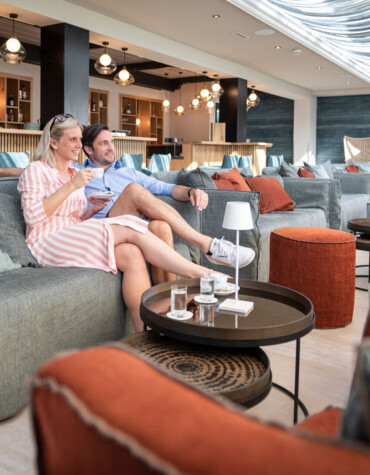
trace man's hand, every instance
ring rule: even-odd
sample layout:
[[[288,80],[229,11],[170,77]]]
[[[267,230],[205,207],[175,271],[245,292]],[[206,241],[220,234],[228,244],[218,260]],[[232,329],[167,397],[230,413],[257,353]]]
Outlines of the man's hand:
[[[208,196],[204,191],[199,189],[193,188],[190,192],[190,200],[192,204],[192,205],[197,207],[199,211],[201,211],[207,207],[208,203]]]

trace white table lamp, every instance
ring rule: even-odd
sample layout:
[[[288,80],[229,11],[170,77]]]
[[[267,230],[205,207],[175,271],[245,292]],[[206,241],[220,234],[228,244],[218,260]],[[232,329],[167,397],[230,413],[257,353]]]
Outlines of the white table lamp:
[[[226,229],[236,230],[236,262],[239,263],[239,231],[253,229],[253,221],[249,203],[243,202],[227,202],[222,227]],[[219,305],[219,309],[237,313],[245,314],[250,312],[253,307],[253,302],[238,300],[239,274],[239,265],[236,265],[235,270],[235,299],[227,299]]]

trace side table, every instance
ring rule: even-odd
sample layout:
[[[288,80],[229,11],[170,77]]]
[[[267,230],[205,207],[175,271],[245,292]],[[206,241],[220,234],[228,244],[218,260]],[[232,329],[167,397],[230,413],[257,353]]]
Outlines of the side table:
[[[368,288],[370,283],[370,218],[357,218],[349,221],[347,227],[355,234],[356,238],[356,249],[360,250],[369,251],[369,264],[365,265],[359,265],[355,268],[367,267],[369,268],[368,277]],[[366,291],[369,289],[360,287],[355,288],[359,290]],[[366,277],[363,275],[356,275],[356,277]]]

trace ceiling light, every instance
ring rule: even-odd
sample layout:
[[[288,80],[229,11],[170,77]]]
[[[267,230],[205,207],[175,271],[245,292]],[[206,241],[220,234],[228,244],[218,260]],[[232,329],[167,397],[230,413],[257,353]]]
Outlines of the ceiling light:
[[[101,43],[104,45],[104,52],[95,63],[94,66],[98,73],[104,75],[108,75],[112,73],[116,70],[117,66],[114,62],[111,57],[107,52],[107,47],[110,43],[105,41]]]
[[[320,66],[316,67],[316,70],[322,70],[322,68],[323,67]]]
[[[249,36],[241,32],[235,31],[236,32],[232,32],[232,34],[242,39],[249,39]]]
[[[212,99],[212,94],[210,90],[206,87],[206,77],[207,71],[203,71],[204,77],[204,85],[201,91],[200,92],[200,97],[202,101],[206,102]]]
[[[259,105],[260,101],[260,99],[254,90],[255,86],[254,84],[252,87],[252,90],[247,99],[246,104],[246,110],[248,111],[251,107],[255,107]]]
[[[295,55],[299,56],[302,52],[302,49],[298,48],[292,50],[294,55]]]
[[[114,77],[114,82],[118,85],[124,86],[128,86],[132,85],[135,81],[135,80],[132,74],[127,70],[126,65],[125,55],[128,48],[125,47],[121,49],[124,53],[124,63],[123,67]]]
[[[218,75],[214,75],[215,80],[216,81],[212,83],[211,88],[213,98],[219,98],[224,92],[224,91],[220,83],[220,80],[218,79]]]
[[[255,31],[254,34],[261,36],[266,36],[275,34],[275,31],[271,29],[262,29]]]
[[[213,100],[209,100],[206,104],[206,109],[210,115],[214,110],[215,108],[215,104]]]
[[[167,97],[167,88],[165,91],[165,98],[162,103],[161,107],[162,107],[163,112],[169,112],[170,108],[170,102]],[[165,73],[166,78],[168,77],[168,73]]]
[[[219,14],[215,14],[211,16],[215,19],[218,19],[222,16]]]
[[[15,64],[22,63],[26,56],[26,51],[20,41],[16,38],[15,33],[15,25],[14,23],[16,18],[18,18],[18,14],[12,13],[8,16],[13,19],[13,28],[12,33],[9,39],[4,43],[0,49],[0,57],[4,59],[4,61],[11,64]]]
[[[196,91],[196,79],[194,82],[194,97],[192,100],[190,105],[189,106],[192,110],[197,111],[201,108],[201,103],[199,99],[199,96],[197,96]]]
[[[275,46],[276,51],[277,50],[281,50],[279,49],[283,48],[279,45]]]
[[[346,85],[350,85],[350,81],[348,81],[347,80]]]
[[[176,115],[181,116],[185,114],[185,109],[181,103],[181,83],[180,86],[180,102],[178,106],[174,109],[174,111]],[[179,74],[181,75],[182,73],[180,70]]]

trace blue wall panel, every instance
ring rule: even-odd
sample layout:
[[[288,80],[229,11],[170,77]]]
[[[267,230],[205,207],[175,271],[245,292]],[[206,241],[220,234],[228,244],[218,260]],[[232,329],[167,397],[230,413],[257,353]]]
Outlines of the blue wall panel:
[[[344,158],[343,137],[346,135],[352,137],[370,137],[370,95],[358,95],[352,96],[319,97],[317,101],[317,126],[316,149],[316,163],[322,163],[329,159],[334,163],[344,163]]]
[[[267,149],[267,155],[284,155],[284,160],[292,163],[293,159],[293,134],[294,112],[294,101],[289,99],[261,92],[256,92],[261,100],[259,105],[250,109],[247,113],[247,137],[252,142],[268,142],[273,143],[273,147]]]

